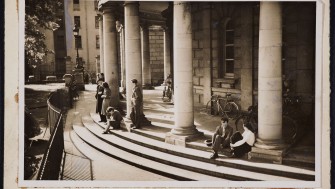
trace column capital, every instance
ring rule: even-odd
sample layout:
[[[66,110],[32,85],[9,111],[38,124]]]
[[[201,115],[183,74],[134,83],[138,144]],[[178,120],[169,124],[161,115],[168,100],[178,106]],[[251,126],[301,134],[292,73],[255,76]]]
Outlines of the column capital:
[[[119,18],[117,17],[121,17],[123,16],[119,16],[123,14],[123,9],[121,7],[122,4],[119,2],[107,1],[101,4],[99,4],[99,11],[102,12],[102,16],[104,14],[111,14],[116,17]]]
[[[148,22],[144,20],[140,20],[140,26],[142,30],[148,30],[150,26],[149,22]]]
[[[104,20],[103,19],[102,13],[98,13],[97,16],[98,16],[98,20],[100,21]]]
[[[210,2],[205,2],[201,3],[201,6],[202,10],[208,9],[212,9],[212,3]]]
[[[137,1],[125,1],[123,5],[125,6],[133,4],[137,6],[139,6],[139,2]]]

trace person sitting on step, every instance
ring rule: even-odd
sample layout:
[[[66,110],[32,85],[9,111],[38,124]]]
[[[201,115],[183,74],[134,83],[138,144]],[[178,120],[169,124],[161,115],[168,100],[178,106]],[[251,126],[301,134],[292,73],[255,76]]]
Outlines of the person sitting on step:
[[[114,129],[120,129],[120,124],[123,119],[123,118],[120,112],[114,108],[112,107],[108,107],[106,111],[107,121],[107,126],[103,133],[103,134],[107,134],[109,130],[110,126],[111,127]]]
[[[251,123],[245,123],[247,124],[243,124],[244,131],[242,135],[241,134],[240,132],[236,131],[232,137],[231,136],[231,141],[230,145],[233,154],[232,157],[236,157],[240,158],[241,157],[245,154],[251,151],[251,147],[254,145],[255,141],[255,134],[252,132],[253,130]]]
[[[212,150],[214,151],[210,158],[211,159],[216,159],[218,156],[218,152],[221,148],[222,145],[222,148],[229,147],[230,139],[233,133],[233,128],[228,125],[228,118],[224,117],[222,118],[221,119],[221,125],[217,126],[217,127],[212,137],[212,142],[213,142],[212,146]]]

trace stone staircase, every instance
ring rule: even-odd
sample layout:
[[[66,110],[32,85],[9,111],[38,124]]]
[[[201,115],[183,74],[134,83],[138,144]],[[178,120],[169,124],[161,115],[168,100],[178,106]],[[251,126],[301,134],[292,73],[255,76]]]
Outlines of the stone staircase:
[[[222,153],[218,159],[214,160],[208,159],[211,154],[210,149],[199,141],[194,141],[186,144],[186,148],[165,143],[164,140],[165,133],[171,129],[168,124],[161,126],[146,126],[138,130],[123,128],[120,130],[110,130],[110,134],[101,134],[106,126],[98,122],[99,116],[92,113],[88,115],[81,115],[81,123],[72,123],[71,139],[76,148],[86,156],[89,157],[89,153],[101,153],[118,160],[142,169],[177,180],[184,181],[225,181],[229,180],[238,181],[294,181],[298,180],[303,181],[315,181],[315,171],[307,169],[283,165],[272,164],[251,162],[241,159],[229,158]],[[86,151],[88,147],[92,148],[96,151]]]

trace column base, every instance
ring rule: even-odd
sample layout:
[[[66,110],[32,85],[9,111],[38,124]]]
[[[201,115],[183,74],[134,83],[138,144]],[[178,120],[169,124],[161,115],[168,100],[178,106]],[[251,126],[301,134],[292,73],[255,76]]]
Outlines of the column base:
[[[149,90],[154,90],[155,88],[150,84],[146,84],[142,86],[142,89]]]
[[[123,118],[124,120],[125,125],[123,127],[122,126],[122,123],[121,125],[122,129],[123,128],[130,132],[131,132],[132,128],[134,125],[131,120],[130,117],[127,116]],[[143,126],[151,126],[151,121],[150,121],[143,115],[142,121],[141,124]]]
[[[284,144],[282,140],[270,141],[263,141],[259,139],[258,138],[256,143],[254,148],[253,146],[251,152],[248,153],[248,159],[252,161],[260,162],[265,163],[269,163],[282,164],[283,157],[286,153],[287,149],[288,146]]]
[[[197,132],[194,133],[189,135],[177,135],[172,132],[173,131],[166,133],[165,140],[166,143],[175,145],[180,146],[186,147],[186,142],[190,141],[190,140],[204,135],[204,133],[196,130]]]

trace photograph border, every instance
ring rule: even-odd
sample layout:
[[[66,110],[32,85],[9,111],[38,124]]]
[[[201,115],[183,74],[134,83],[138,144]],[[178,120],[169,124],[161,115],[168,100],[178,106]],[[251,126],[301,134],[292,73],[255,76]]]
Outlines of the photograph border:
[[[15,44],[8,44],[8,36],[11,40],[18,41],[18,51],[10,52],[6,51],[5,64],[6,68],[5,73],[5,86],[6,90],[5,99],[5,124],[4,129],[5,133],[4,160],[4,186],[11,186],[13,180],[20,187],[117,187],[212,187],[273,187],[275,182],[275,187],[310,187],[317,188],[327,186],[326,180],[329,180],[330,160],[321,162],[322,156],[330,157],[329,150],[330,135],[329,127],[330,123],[329,118],[329,84],[329,39],[327,34],[329,34],[329,1],[325,0],[307,1],[305,2],[316,2],[316,39],[315,48],[316,52],[315,61],[315,141],[315,181],[263,181],[251,182],[247,181],[243,182],[226,181],[214,182],[201,181],[185,182],[176,181],[171,182],[141,181],[48,181],[31,181],[23,180],[23,148],[24,113],[24,39],[24,1],[20,0],[16,6],[18,12],[13,11],[10,15],[6,7],[14,7],[15,1],[6,0],[5,33],[6,38],[5,49],[9,49],[8,45],[15,48]],[[19,79],[17,84],[13,81],[7,80],[14,77],[8,74],[16,76],[17,73]],[[18,65],[13,64],[13,60],[9,59],[8,55],[18,58]],[[18,23],[9,24],[8,19],[12,20],[12,18],[18,18]],[[15,39],[15,26],[18,26],[18,39]],[[11,176],[16,175],[14,180]],[[14,104],[13,101],[19,99]],[[18,125],[14,124],[18,121]],[[9,15],[14,17],[9,18]],[[15,145],[19,146],[16,149]],[[13,33],[10,34],[8,30]],[[17,159],[12,157],[19,157]]]

